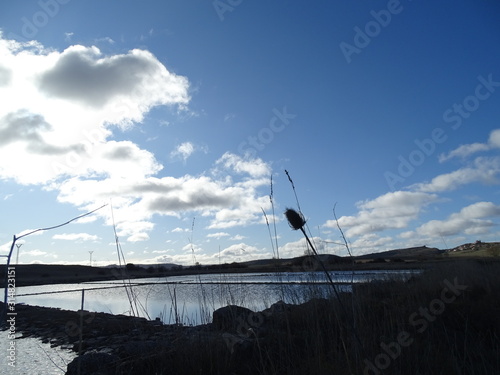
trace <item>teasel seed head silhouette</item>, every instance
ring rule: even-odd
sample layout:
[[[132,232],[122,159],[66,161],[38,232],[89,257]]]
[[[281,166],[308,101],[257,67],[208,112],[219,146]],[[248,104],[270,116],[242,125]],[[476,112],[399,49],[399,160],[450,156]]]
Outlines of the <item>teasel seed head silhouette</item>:
[[[291,228],[295,230],[297,230],[302,229],[306,222],[302,213],[298,212],[297,211],[293,209],[287,208],[285,212],[285,215]]]

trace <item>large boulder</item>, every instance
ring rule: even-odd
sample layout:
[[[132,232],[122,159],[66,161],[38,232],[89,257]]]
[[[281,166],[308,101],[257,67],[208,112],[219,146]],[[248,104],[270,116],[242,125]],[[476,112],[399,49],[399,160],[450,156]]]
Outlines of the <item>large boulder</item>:
[[[116,373],[116,367],[119,362],[118,356],[105,353],[87,353],[76,358],[67,365],[67,370],[66,375],[75,375],[79,374],[94,375],[111,375]],[[80,365],[80,372],[77,370]]]
[[[229,305],[218,309],[213,312],[213,327],[220,331],[237,333],[239,331],[244,327],[246,327],[246,322],[254,313],[253,311],[247,308],[242,307],[234,305]]]

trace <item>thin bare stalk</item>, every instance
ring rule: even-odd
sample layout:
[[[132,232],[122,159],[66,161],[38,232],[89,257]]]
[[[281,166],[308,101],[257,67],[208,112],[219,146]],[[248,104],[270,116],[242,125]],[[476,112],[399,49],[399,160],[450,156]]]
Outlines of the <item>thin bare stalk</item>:
[[[277,257],[279,260],[279,250],[277,232],[276,222],[276,218],[274,206],[273,191],[273,183],[272,176],[271,174],[270,187],[270,196],[269,196],[272,209],[273,220],[274,234]]]
[[[269,223],[268,218],[263,208],[261,206],[261,209],[263,213],[266,223],[268,230],[268,231],[270,238],[273,253],[273,257],[276,258],[276,254],[274,244],[272,235]]]
[[[341,234],[343,240],[348,253],[352,261],[354,262],[354,259],[347,240],[341,227],[338,221],[338,219],[336,213],[336,202],[333,208],[333,213],[336,223],[338,229]]]
[[[119,240],[117,233],[112,204],[110,204],[113,227],[115,238],[115,242],[119,264],[119,267],[121,271],[124,288],[128,298],[131,310],[131,316],[139,316],[137,305],[137,301],[136,303],[137,298],[134,294],[132,288],[131,281],[126,272],[126,263],[125,259]],[[129,284],[127,286],[127,279]],[[133,308],[135,304],[135,309]]]
[[[352,269],[351,276],[351,294],[352,298],[351,299],[352,321],[354,332],[357,332],[357,329],[356,309],[355,307],[356,295],[355,296],[356,291],[354,287],[354,269],[355,261],[351,251],[346,237],[339,223],[336,213],[336,202],[333,208],[333,212],[334,218],[336,222],[337,227],[341,235],[348,253],[351,260]]]
[[[203,320],[204,323],[208,322],[210,319],[207,307],[208,305],[206,292],[201,279],[200,272],[198,272],[197,277],[200,288],[201,294],[201,298],[199,297],[200,312],[200,316]],[[193,259],[194,265],[197,266],[199,265],[196,259],[194,246],[193,241],[194,230],[195,222],[195,218],[193,218],[191,230],[191,236],[189,240]]]

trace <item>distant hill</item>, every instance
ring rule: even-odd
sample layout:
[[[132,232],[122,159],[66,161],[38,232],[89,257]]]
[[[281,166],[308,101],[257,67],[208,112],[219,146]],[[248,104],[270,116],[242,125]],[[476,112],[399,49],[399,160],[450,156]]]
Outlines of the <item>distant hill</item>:
[[[492,242],[488,243],[480,241],[476,241],[475,243],[469,243],[461,245],[451,249],[447,250],[447,254],[452,257],[457,256],[490,257],[500,257],[500,242]]]
[[[362,255],[355,258],[358,259],[389,259],[393,258],[408,259],[413,259],[418,260],[424,258],[428,258],[445,256],[452,257],[456,256],[483,257],[500,257],[500,242],[487,242],[477,241],[474,243],[468,243],[449,249],[441,250],[437,248],[432,248],[425,246],[398,249]]]
[[[395,258],[399,258],[403,259],[408,258],[414,258],[431,257],[442,254],[446,251],[435,248],[430,248],[426,246],[421,246],[419,247],[415,247],[385,251],[382,252],[366,254],[361,256],[357,256],[356,259],[367,259],[382,258],[386,259]]]

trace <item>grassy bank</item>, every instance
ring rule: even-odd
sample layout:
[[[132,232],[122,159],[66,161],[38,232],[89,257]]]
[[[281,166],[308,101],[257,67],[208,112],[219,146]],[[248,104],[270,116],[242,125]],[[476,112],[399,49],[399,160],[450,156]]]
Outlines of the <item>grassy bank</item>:
[[[498,356],[500,349],[500,263],[489,260],[471,260],[445,263],[427,271],[421,276],[406,283],[385,283],[379,286],[369,285],[356,288],[354,299],[358,308],[356,319],[366,356],[363,368],[364,373],[407,374],[487,374],[500,373],[500,360]]]

